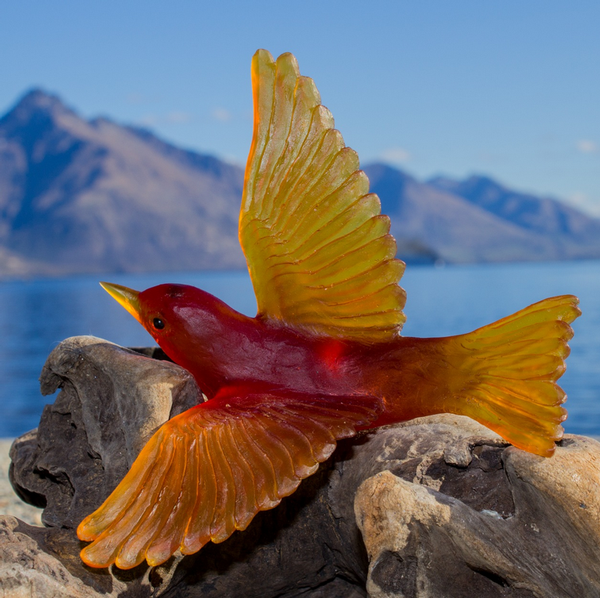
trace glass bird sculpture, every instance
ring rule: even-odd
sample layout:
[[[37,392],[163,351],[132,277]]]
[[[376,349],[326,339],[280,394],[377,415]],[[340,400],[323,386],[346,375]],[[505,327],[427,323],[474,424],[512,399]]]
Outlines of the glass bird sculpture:
[[[300,75],[295,58],[288,52],[275,61],[267,51],[259,50],[252,59],[254,114],[253,139],[246,168],[238,232],[258,302],[258,315],[253,318],[240,314],[212,295],[190,286],[163,284],[141,292],[106,282],[102,286],[144,326],[171,359],[191,372],[208,400],[166,422],[154,434],[109,498],[77,527],[80,540],[92,542],[81,551],[81,559],[91,567],[133,568],[145,559],[152,566],[165,562],[177,549],[188,556],[209,542],[222,543],[236,530],[244,530],[259,511],[273,508],[333,453],[337,440],[354,436],[357,431],[438,413],[466,415],[490,428],[518,448],[549,458],[563,433],[565,394],[556,382],[565,370],[572,321],[580,315],[576,296],[552,297],[468,334],[444,338],[402,338],[405,292],[398,284],[406,265],[395,257],[397,244],[389,232],[390,224],[359,165],[358,155],[345,144],[311,79]]]

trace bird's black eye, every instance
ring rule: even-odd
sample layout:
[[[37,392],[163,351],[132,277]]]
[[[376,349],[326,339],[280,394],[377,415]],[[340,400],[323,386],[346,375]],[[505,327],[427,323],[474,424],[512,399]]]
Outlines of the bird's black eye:
[[[164,328],[165,327],[165,323],[162,319],[158,318],[154,318],[153,320],[153,324],[154,328],[160,330]]]

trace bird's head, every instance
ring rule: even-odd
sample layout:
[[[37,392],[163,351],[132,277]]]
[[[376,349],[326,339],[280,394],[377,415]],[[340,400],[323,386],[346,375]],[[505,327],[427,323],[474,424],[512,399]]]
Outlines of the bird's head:
[[[100,285],[120,304],[137,319],[170,357],[181,364],[182,357],[192,352],[207,350],[213,339],[220,337],[225,329],[239,316],[243,317],[211,294],[191,286],[175,284],[162,284],[140,292],[121,285],[103,282]]]

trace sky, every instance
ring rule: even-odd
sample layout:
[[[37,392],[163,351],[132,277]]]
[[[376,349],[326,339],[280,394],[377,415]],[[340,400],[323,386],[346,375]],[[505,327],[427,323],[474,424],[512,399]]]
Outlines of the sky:
[[[357,150],[363,164],[383,160],[423,180],[438,174],[459,178],[482,173],[518,190],[557,197],[600,217],[600,3],[596,0],[411,0],[375,1],[336,0],[204,2],[196,0],[111,0],[88,2],[77,0],[24,0],[3,3],[0,19],[0,115],[8,111],[25,91],[35,86],[56,94],[85,118],[104,116],[121,123],[141,125],[178,145],[244,165],[251,137],[250,59],[257,48],[266,48],[275,56],[290,50],[298,59],[301,73],[314,79],[347,144]]]

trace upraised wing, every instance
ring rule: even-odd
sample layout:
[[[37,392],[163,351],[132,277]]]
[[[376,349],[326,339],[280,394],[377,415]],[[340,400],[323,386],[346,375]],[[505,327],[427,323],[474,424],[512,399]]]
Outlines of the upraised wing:
[[[122,569],[130,569],[145,560],[152,566],[164,563],[178,548],[185,554],[195,553],[210,541],[217,543],[224,541],[236,530],[244,530],[258,511],[273,508],[285,497],[293,493],[302,479],[311,475],[332,453],[338,439],[354,436],[356,429],[375,421],[380,409],[380,400],[370,397],[314,397],[298,394],[257,393],[249,396],[230,389],[220,393],[213,399],[189,410],[164,424],[144,447],[127,475],[99,509],[82,521],[77,530],[79,539],[93,542],[81,551],[81,559],[91,567],[106,567],[114,563]]]
[[[240,241],[246,256],[258,303],[258,315],[310,329],[318,334],[367,341],[389,340],[398,334],[405,320],[403,312],[406,292],[397,285],[404,271],[404,263],[396,259],[396,242],[389,232],[389,217],[382,215],[379,197],[370,193],[368,177],[360,170],[357,153],[345,146],[341,134],[335,129],[331,113],[321,104],[318,91],[310,78],[300,76],[295,58],[290,54],[283,54],[275,61],[267,51],[259,50],[253,58],[252,73],[254,100],[254,134],[246,170],[240,222]]]

